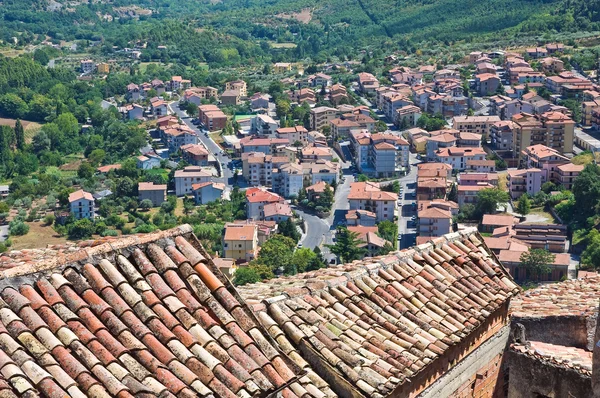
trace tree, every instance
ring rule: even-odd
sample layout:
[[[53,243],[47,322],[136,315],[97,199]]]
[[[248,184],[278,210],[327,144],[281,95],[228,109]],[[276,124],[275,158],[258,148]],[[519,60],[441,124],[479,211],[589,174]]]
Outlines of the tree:
[[[288,269],[284,269],[284,273],[287,275],[293,275],[299,273],[306,272],[311,263],[313,262],[317,255],[310,249],[306,248],[301,248],[296,250],[293,255],[291,263],[288,265]]]
[[[29,231],[29,225],[24,223],[22,219],[18,218],[14,219],[9,225],[9,232],[11,236],[17,236],[26,235]]]
[[[87,162],[83,162],[79,167],[77,173],[79,178],[85,179],[89,179],[93,177],[95,170],[91,164]]]
[[[396,243],[398,234],[398,225],[391,221],[386,220],[381,222],[377,225],[378,229],[378,233],[380,237],[388,241],[393,245]]]
[[[572,190],[575,200],[576,208],[580,210],[576,214],[581,219],[585,219],[595,214],[594,210],[600,201],[600,166],[593,164],[588,164],[576,179],[575,179]]]
[[[497,188],[493,188],[489,189],[484,189],[478,192],[477,196],[477,200],[475,205],[476,211],[478,218],[480,218],[485,214],[493,214],[497,211],[498,205],[508,202],[509,198],[508,193],[501,190]]]
[[[276,234],[262,245],[258,257],[252,262],[255,264],[262,264],[268,266],[273,272],[281,268],[286,269],[292,261],[293,251],[296,245],[293,239],[280,234]]]
[[[284,236],[291,238],[296,243],[301,239],[301,235],[292,219],[288,219],[278,224],[278,233]]]
[[[106,152],[102,149],[94,149],[88,156],[88,160],[92,165],[97,166],[103,162],[106,156]]]
[[[458,197],[457,184],[455,184],[453,183],[449,192],[447,196],[447,200],[449,201],[458,202]]]
[[[470,107],[467,111],[467,116],[474,116],[475,113],[473,109],[471,108]]]
[[[357,232],[353,232],[344,227],[338,227],[336,237],[336,243],[332,245],[326,245],[330,250],[333,253],[337,256],[344,262],[351,262],[355,260],[362,259],[367,252],[367,250],[364,246],[364,242],[359,238],[359,234]]]
[[[323,209],[328,211],[331,209],[334,202],[334,193],[332,188],[327,183],[323,192],[324,193],[321,193],[316,201],[315,205],[318,207],[322,207]]]
[[[388,126],[387,125],[384,121],[380,120],[377,120],[375,127],[376,131],[379,132],[384,132],[388,130]]]
[[[528,270],[533,274],[541,277],[547,274],[551,271],[551,266],[555,259],[555,255],[544,249],[530,249],[530,250],[521,254],[520,259],[521,266],[525,267]]]
[[[140,202],[140,208],[147,211],[153,207],[153,204],[151,200],[149,199],[145,199]]]
[[[70,240],[90,239],[95,231],[94,223],[88,219],[84,218],[76,221],[74,223],[67,226],[67,232]]]
[[[242,286],[246,284],[256,283],[262,280],[261,279],[255,269],[251,267],[240,267],[235,271],[233,283],[237,286]]]
[[[290,101],[285,99],[280,99],[276,101],[276,112],[277,116],[281,119],[283,118],[290,113],[291,108]]]
[[[527,194],[523,194],[520,198],[517,205],[517,212],[523,216],[524,216],[530,213],[531,207],[531,202]]]
[[[315,256],[307,268],[306,271],[311,271],[326,267],[328,265],[327,264],[322,254],[321,249],[317,246],[312,250],[315,254]]]
[[[591,229],[586,238],[586,247],[581,256],[581,264],[584,266],[596,268],[600,268],[600,233],[596,228]]]
[[[25,145],[24,127],[23,126],[20,119],[16,119],[14,130],[16,139],[16,145],[19,150],[23,150]]]
[[[543,184],[542,183],[541,189],[544,193],[549,194],[551,193],[549,192],[557,191],[558,189],[557,185],[554,183],[550,181],[548,181]]]
[[[184,107],[185,111],[189,116],[194,117],[198,115],[198,106],[195,104],[191,102],[186,102]]]

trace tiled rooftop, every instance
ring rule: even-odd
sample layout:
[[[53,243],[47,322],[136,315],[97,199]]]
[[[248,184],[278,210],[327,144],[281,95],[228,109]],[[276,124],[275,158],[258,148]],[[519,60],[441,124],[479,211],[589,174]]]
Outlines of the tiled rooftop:
[[[560,316],[592,316],[598,311],[598,302],[600,298],[600,275],[582,279],[568,280],[563,282],[545,285],[526,291],[518,297],[511,301],[511,312],[514,317],[537,317]]]
[[[123,238],[44,261],[31,262],[0,272],[0,395],[4,397],[78,397],[240,397],[263,396],[281,389],[283,396],[323,397],[319,390],[328,391],[326,383],[313,373],[303,377],[303,370],[281,351],[241,300],[229,282],[216,269],[192,234],[189,225],[171,230]]]
[[[336,267],[271,280],[237,288],[270,334],[291,358],[297,357],[298,346],[308,346],[318,355],[320,360],[366,397],[384,397],[406,381],[424,370],[431,363],[461,341],[479,326],[508,299],[520,290],[512,281],[504,268],[497,264],[475,231],[471,229],[462,233],[451,234],[415,248]]]
[[[585,375],[591,376],[592,372],[592,352],[580,348],[557,345],[535,341],[530,341],[530,348],[524,345],[516,344],[511,345],[511,349],[541,361],[548,362],[557,366],[566,368],[570,368],[579,372]]]

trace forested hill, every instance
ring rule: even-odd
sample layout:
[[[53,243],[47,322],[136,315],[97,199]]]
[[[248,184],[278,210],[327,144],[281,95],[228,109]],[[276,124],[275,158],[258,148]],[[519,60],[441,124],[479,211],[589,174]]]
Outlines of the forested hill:
[[[300,45],[287,55],[298,58],[314,55],[322,51],[343,53],[358,47],[379,47],[393,45],[409,47],[424,41],[452,42],[460,40],[512,37],[516,35],[600,30],[600,0],[98,0],[5,0],[0,3],[0,38],[4,44],[25,44],[34,42],[44,35],[56,40],[101,40],[105,43],[122,47],[132,40],[148,40],[150,46],[171,45],[178,49],[174,56],[179,57],[189,50],[190,41],[200,48],[192,51],[192,56],[212,62],[211,57],[222,57],[215,50],[233,48],[244,58],[244,52],[260,57],[269,50],[268,46],[257,47],[260,42],[293,42]],[[183,32],[171,32],[176,24]]]

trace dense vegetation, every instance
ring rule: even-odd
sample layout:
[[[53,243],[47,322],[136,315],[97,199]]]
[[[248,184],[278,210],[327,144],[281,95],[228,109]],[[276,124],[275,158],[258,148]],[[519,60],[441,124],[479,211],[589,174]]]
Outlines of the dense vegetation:
[[[248,65],[248,61],[270,61],[312,58],[323,60],[331,56],[356,58],[361,48],[402,50],[412,53],[420,50],[422,41],[435,41],[447,44],[462,40],[513,39],[516,35],[600,30],[599,1],[575,0],[368,0],[243,0],[225,0],[218,2],[187,0],[157,2],[149,0],[117,0],[109,2],[68,2],[52,3],[42,0],[6,0],[0,10],[0,37],[4,43],[20,46],[37,43],[47,37],[59,44],[60,40],[77,41],[81,51],[91,44],[97,44],[91,51],[110,54],[115,46],[120,49],[139,41],[149,43],[142,53],[142,60],[178,60],[186,65],[196,61],[222,66]],[[305,23],[290,17],[303,10],[312,19]],[[284,48],[272,46],[273,42],[289,42],[297,45]]]

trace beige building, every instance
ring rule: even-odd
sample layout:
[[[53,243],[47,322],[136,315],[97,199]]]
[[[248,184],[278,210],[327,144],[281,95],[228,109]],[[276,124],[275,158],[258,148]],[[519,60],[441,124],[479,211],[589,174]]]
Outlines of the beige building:
[[[533,196],[541,190],[542,180],[542,170],[535,168],[529,168],[531,169],[509,170],[507,176],[507,181],[510,195],[512,199],[517,199],[521,196],[526,193]]]
[[[241,80],[237,80],[235,81],[227,82],[225,85],[225,91],[231,90],[235,90],[238,91],[241,97],[246,97],[247,95],[247,85],[245,81]]]
[[[152,182],[140,182],[138,186],[138,198],[139,202],[148,199],[153,202],[153,206],[159,206],[166,201],[167,197],[167,185],[155,184]]]
[[[248,262],[256,257],[258,249],[258,229],[256,224],[227,224],[224,229],[223,242],[223,258],[231,258],[235,260]]]
[[[524,113],[513,116],[512,120],[516,125],[513,134],[513,152],[517,155],[522,156],[522,152],[532,145],[541,144],[557,151],[562,154],[573,153],[573,147],[575,122],[568,116],[559,112],[547,112],[540,115],[533,115]]]
[[[438,237],[452,232],[452,215],[450,211],[441,208],[433,207],[418,211],[418,230],[419,236]]]
[[[492,125],[500,121],[500,116],[455,116],[453,119],[453,128],[461,132],[466,132],[480,134],[486,137],[489,136]]]
[[[315,130],[321,131],[324,127],[329,125],[329,122],[337,117],[338,111],[336,108],[324,107],[316,107],[310,110],[310,129]]]

